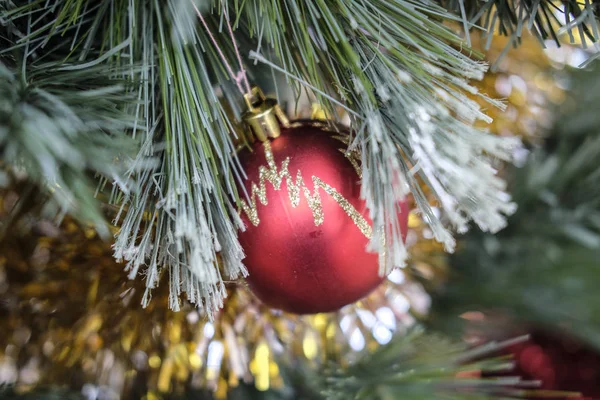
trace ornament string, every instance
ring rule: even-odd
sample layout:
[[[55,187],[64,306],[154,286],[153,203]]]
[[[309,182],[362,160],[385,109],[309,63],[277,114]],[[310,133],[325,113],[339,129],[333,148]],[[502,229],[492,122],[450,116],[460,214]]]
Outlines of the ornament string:
[[[249,84],[239,48],[235,39],[229,18],[227,9],[222,10],[225,18],[229,36],[232,42],[237,59],[240,66],[240,69],[236,74],[227,59],[222,49],[219,45],[214,35],[200,11],[197,7],[193,0],[191,0],[191,3],[197,13],[198,17],[209,36],[219,55],[232,79],[236,82],[236,85],[242,95],[251,93],[251,88]]]

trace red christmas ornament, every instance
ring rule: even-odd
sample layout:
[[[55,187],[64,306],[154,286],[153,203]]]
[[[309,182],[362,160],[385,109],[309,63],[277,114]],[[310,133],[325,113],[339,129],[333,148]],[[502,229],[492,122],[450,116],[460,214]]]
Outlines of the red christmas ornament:
[[[557,333],[551,334],[541,331],[532,333],[530,341],[514,346],[511,350],[517,364],[518,373],[525,378],[539,381],[541,385],[539,389],[548,390],[576,392],[581,393],[581,397],[568,397],[572,399],[600,399],[600,355],[591,348],[572,337],[561,335]]]
[[[360,198],[360,169],[356,159],[345,154],[344,136],[324,129],[325,124],[314,121],[290,123],[280,127],[280,137],[253,144],[252,152],[245,150],[238,156],[247,174],[245,189],[251,200],[242,204],[241,216],[247,229],[238,236],[246,255],[244,262],[249,272],[247,282],[257,297],[271,307],[299,314],[305,314],[334,311],[365,296],[384,280],[378,273],[378,255],[365,251],[372,231],[366,203]],[[402,232],[406,235],[408,215],[407,202],[401,202]],[[269,131],[272,120],[265,125],[264,120],[260,124]]]

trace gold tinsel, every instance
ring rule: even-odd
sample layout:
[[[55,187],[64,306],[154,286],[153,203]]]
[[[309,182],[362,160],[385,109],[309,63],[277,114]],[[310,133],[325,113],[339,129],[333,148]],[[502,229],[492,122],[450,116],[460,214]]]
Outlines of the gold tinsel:
[[[299,356],[316,365],[326,357],[344,363],[350,362],[358,350],[375,348],[428,314],[429,299],[419,281],[425,280],[434,286],[445,279],[446,271],[446,255],[429,230],[414,213],[409,220],[410,231],[407,240],[411,256],[409,265],[403,271],[395,271],[384,284],[367,298],[336,313],[301,317],[267,309],[259,304],[241,282],[231,282],[225,306],[211,322],[190,305],[182,304],[182,311],[175,313],[168,309],[167,284],[157,288],[149,308],[143,309],[140,305],[144,282],[127,280],[122,266],[113,261],[111,245],[67,218],[58,229],[46,221],[24,222],[28,227],[26,234],[6,233],[0,245],[0,383],[15,384],[19,390],[27,390],[42,384],[65,385],[78,389],[103,391],[107,398],[127,398],[144,396],[148,399],[159,399],[166,393],[182,392],[191,387],[213,389],[219,398],[224,398],[229,388],[243,382],[252,382],[260,390],[282,386],[278,360]],[[525,135],[547,119],[542,110],[544,98],[560,98],[544,71],[546,62],[537,42],[527,39],[520,51],[511,51],[500,64],[498,73],[488,75],[480,85],[480,90],[496,97],[506,96],[509,101],[507,113],[490,110],[497,121],[491,130],[504,134]],[[6,191],[0,199],[0,217],[6,217],[16,195]],[[501,39],[492,53],[492,58],[504,47]]]
[[[230,387],[242,381],[253,382],[260,391],[282,385],[277,362],[280,356],[303,357],[316,363],[326,357],[350,362],[352,349],[371,348],[389,340],[393,332],[414,322],[411,312],[426,313],[427,304],[419,285],[406,281],[400,271],[391,276],[398,284],[387,283],[361,303],[344,309],[338,313],[299,317],[263,308],[241,283],[231,283],[227,302],[212,323],[189,305],[183,305],[181,312],[168,310],[166,284],[157,289],[149,308],[140,308],[143,282],[126,280],[122,266],[114,262],[110,245],[68,219],[59,230],[44,231],[48,224],[44,222],[34,225],[32,234],[3,240],[0,261],[0,294],[3,300],[0,309],[0,359],[0,380],[26,390],[40,384],[65,384],[77,388],[87,386],[129,397],[141,387],[156,400],[163,393],[183,391],[190,386],[213,389],[222,399]],[[419,222],[412,218],[413,225]]]

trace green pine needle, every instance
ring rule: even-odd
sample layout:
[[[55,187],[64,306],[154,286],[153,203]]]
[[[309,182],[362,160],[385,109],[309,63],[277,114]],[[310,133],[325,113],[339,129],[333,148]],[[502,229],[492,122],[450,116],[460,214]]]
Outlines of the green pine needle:
[[[469,349],[463,344],[454,343],[436,334],[426,334],[419,328],[393,339],[389,344],[380,347],[372,353],[365,354],[355,362],[344,367],[330,362],[318,377],[307,378],[309,385],[318,386],[323,399],[332,400],[383,400],[400,399],[411,400],[440,398],[451,399],[481,399],[520,398],[530,394],[531,382],[525,382],[517,377],[505,375],[513,368],[513,363],[505,358],[490,358],[490,354],[497,352],[509,345],[526,339],[526,336],[503,343],[490,343],[479,348]],[[503,374],[501,377],[482,377],[481,373]]]
[[[466,231],[469,220],[474,220],[483,230],[496,231],[505,226],[505,215],[514,212],[514,206],[504,192],[504,183],[490,166],[492,158],[510,160],[512,151],[520,145],[518,139],[493,136],[472,127],[476,120],[490,120],[466,93],[484,98],[501,108],[501,103],[493,102],[468,83],[468,79],[481,79],[487,66],[470,58],[472,51],[460,51],[461,40],[441,23],[455,18],[432,1],[307,1],[233,1],[232,9],[238,11],[239,28],[262,44],[251,56],[256,60],[284,72],[298,88],[307,83],[320,100],[331,109],[341,103],[351,116],[355,135],[352,146],[362,151],[363,179],[362,193],[370,209],[375,233],[370,247],[379,251],[381,271],[404,265],[406,254],[401,235],[398,202],[411,192],[438,240],[450,251],[454,248],[454,239],[425,198],[419,186],[418,177],[426,182],[437,197],[446,220],[459,232]],[[271,52],[276,56],[273,62],[268,58]]]
[[[137,111],[145,120],[147,133],[144,147],[140,155],[140,162],[151,153],[161,157],[161,166],[152,173],[143,172],[138,178],[140,190],[119,202],[129,208],[120,222],[121,230],[115,242],[115,257],[127,260],[130,277],[134,277],[145,267],[147,289],[144,306],[151,300],[150,290],[157,286],[164,272],[168,273],[171,289],[170,306],[179,310],[179,295],[184,293],[189,301],[205,307],[210,315],[221,307],[225,294],[224,278],[233,280],[246,274],[241,247],[237,240],[237,230],[242,226],[235,209],[236,190],[235,183],[243,174],[237,163],[233,141],[233,125],[213,87],[215,76],[226,82],[224,69],[204,30],[198,24],[191,3],[177,0],[161,1],[140,2],[132,15],[126,2],[115,16],[111,16],[108,32],[124,32],[117,42],[131,40],[130,50],[132,59],[140,63],[144,72],[143,84],[139,92],[140,107]],[[230,81],[221,85],[225,92],[233,90]]]
[[[412,0],[224,1],[197,2],[229,60],[236,60],[224,28],[224,12],[229,12],[247,64],[253,59],[282,71],[297,92],[310,88],[329,109],[341,104],[351,115],[354,139],[351,146],[363,152],[363,191],[376,231],[370,249],[379,252],[382,274],[404,264],[407,253],[402,238],[398,203],[411,193],[436,237],[451,251],[456,243],[444,222],[460,232],[465,231],[471,219],[484,230],[497,231],[505,225],[505,217],[515,210],[492,164],[497,159],[510,160],[519,140],[491,135],[472,126],[478,120],[490,121],[470,96],[479,96],[502,108],[468,83],[469,79],[480,79],[487,68],[470,49],[463,48],[461,38],[443,25],[458,18],[433,1]],[[179,294],[185,293],[190,301],[205,304],[210,314],[221,305],[225,292],[223,279],[234,279],[247,273],[242,263],[243,253],[236,236],[241,224],[235,209],[237,197],[236,184],[245,176],[236,159],[233,144],[235,118],[239,116],[241,98],[188,0],[71,0],[27,1],[21,0],[1,5],[2,28],[11,44],[1,54],[8,58],[19,52],[27,54],[28,59],[62,64],[73,74],[81,68],[104,68],[104,79],[114,67],[132,86],[137,97],[122,108],[138,122],[129,131],[143,144],[129,174],[133,188],[127,194],[115,189],[112,199],[122,210],[116,220],[121,228],[115,243],[115,257],[126,262],[131,278],[144,272],[148,291],[144,303],[150,300],[150,291],[167,274],[173,292],[169,303],[176,310],[179,306]],[[419,185],[427,182],[439,203],[440,212],[429,205]],[[144,167],[157,158],[159,165],[151,171]]]
[[[512,184],[515,201],[519,204],[519,210],[510,220],[507,229],[495,236],[473,231],[462,239],[462,250],[451,259],[456,274],[434,303],[434,323],[445,324],[454,331],[456,315],[472,310],[502,310],[520,321],[552,329],[564,330],[600,349],[600,304],[596,290],[600,284],[600,203],[600,117],[589,105],[600,101],[600,70],[593,71],[578,71],[569,77],[570,90],[566,101],[557,110],[553,128],[548,134],[545,145],[533,151],[524,167],[512,170]]]
[[[59,214],[69,212],[84,222],[93,224],[104,235],[108,234],[107,226],[95,197],[97,184],[91,177],[96,174],[120,185],[122,190],[131,190],[126,185],[127,160],[135,151],[136,145],[124,132],[135,124],[133,119],[122,111],[122,106],[130,101],[123,82],[102,78],[111,72],[104,66],[66,72],[56,65],[26,66],[27,74],[15,72],[0,63],[0,156],[6,167],[14,171],[23,171],[31,181],[36,183],[55,203]]]
[[[560,37],[567,34],[569,43],[580,42],[582,47],[586,48],[600,40],[598,24],[598,3],[593,0],[563,0],[559,1],[549,0],[440,0],[441,4],[461,16],[468,37],[469,28],[480,25],[487,33],[486,49],[489,49],[494,32],[511,38],[507,47],[519,45],[524,32],[528,31],[536,37],[543,46],[546,40],[553,40],[559,47],[564,40]]]
[[[120,229],[114,245],[116,258],[127,262],[127,269],[131,278],[144,273],[147,289],[144,306],[150,301],[151,291],[166,274],[169,278],[172,295],[169,302],[174,310],[179,308],[179,295],[185,293],[189,301],[206,306],[209,315],[221,306],[225,292],[223,278],[232,280],[246,273],[241,261],[243,254],[237,239],[237,231],[241,224],[235,209],[236,183],[244,175],[236,161],[233,143],[233,125],[214,89],[215,81],[222,82],[221,89],[230,100],[238,98],[206,33],[199,25],[190,0],[145,0],[137,2],[126,0],[53,0],[49,1],[17,2],[0,14],[12,27],[12,46],[7,47],[3,54],[24,51],[37,59],[47,59],[63,65],[74,75],[80,65],[119,69],[113,74],[131,83],[135,97],[124,102],[123,110],[138,122],[123,129],[143,144],[130,168],[127,182],[134,187],[126,192],[115,188],[111,199],[121,210],[115,220]],[[239,112],[239,106],[234,102],[228,108]],[[229,53],[231,44],[225,41],[223,48]],[[206,10],[206,3],[198,6]]]

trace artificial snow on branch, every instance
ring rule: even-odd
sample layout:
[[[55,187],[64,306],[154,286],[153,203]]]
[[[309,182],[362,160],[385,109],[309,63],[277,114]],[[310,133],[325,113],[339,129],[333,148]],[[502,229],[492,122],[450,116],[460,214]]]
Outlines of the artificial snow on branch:
[[[215,92],[213,79],[225,81],[222,66],[204,30],[197,24],[192,2],[171,0],[166,2],[141,2],[134,15],[129,14],[128,34],[131,39],[132,62],[140,62],[148,75],[139,90],[140,113],[146,122],[147,136],[141,159],[155,153],[161,157],[161,166],[156,170],[138,177],[139,190],[132,195],[116,199],[124,209],[124,220],[114,220],[122,226],[114,246],[116,259],[126,261],[131,279],[144,270],[147,289],[143,302],[144,307],[150,300],[151,289],[157,286],[163,274],[167,274],[171,286],[170,307],[179,310],[179,295],[184,293],[189,301],[205,307],[209,316],[221,306],[226,293],[223,278],[233,280],[247,273],[242,263],[243,253],[235,235],[242,226],[236,213],[234,200],[237,196],[233,182],[243,174],[236,163],[232,124]],[[120,10],[126,16],[127,7]]]
[[[519,337],[503,342],[491,342],[485,345],[469,349],[463,344],[454,343],[441,335],[427,334],[420,328],[416,328],[396,338],[372,352],[366,352],[353,362],[343,365],[332,362],[326,363],[317,376],[307,368],[292,364],[295,372],[290,372],[295,387],[302,393],[310,393],[310,399],[344,400],[423,399],[441,398],[458,400],[472,399],[522,398],[535,395],[535,382],[525,381],[519,377],[507,375],[514,367],[513,362],[505,357],[492,356],[512,345],[525,341],[527,337]],[[298,369],[305,375],[299,376]]]
[[[474,230],[461,239],[461,251],[451,258],[454,276],[434,298],[433,304],[438,324],[456,328],[456,316],[470,310],[501,310],[522,322],[567,332],[600,349],[600,311],[597,300],[597,289],[600,284],[600,179],[600,116],[590,105],[600,101],[600,71],[597,66],[593,71],[580,70],[558,78],[568,81],[569,91],[565,94],[566,100],[553,109],[555,118],[542,146],[534,147],[524,166],[506,171],[515,200],[519,207],[518,212],[510,218],[508,228],[496,235],[491,235]],[[441,316],[452,316],[444,320]]]
[[[114,246],[116,259],[126,261],[130,278],[144,273],[147,289],[144,304],[149,303],[151,291],[165,274],[170,281],[172,295],[169,302],[174,310],[179,308],[179,295],[184,292],[190,301],[206,306],[209,314],[219,308],[226,294],[223,279],[235,279],[246,272],[241,260],[243,255],[237,239],[237,229],[241,227],[235,208],[235,180],[244,175],[236,163],[231,116],[226,114],[214,87],[217,82],[225,98],[235,98],[229,91],[232,86],[223,73],[223,67],[206,35],[197,22],[192,3],[187,0],[148,0],[136,2],[104,0],[56,0],[49,2],[18,1],[0,4],[0,18],[10,45],[2,52],[8,56],[13,51],[24,51],[31,55],[31,60],[46,58],[60,64],[73,75],[72,66],[78,63],[97,65],[96,76],[87,76],[92,81],[113,78],[126,79],[132,88],[133,97],[122,97],[124,104],[114,108],[129,115],[123,121],[135,119],[135,123],[120,127],[120,133],[128,132],[142,143],[138,155],[128,171],[127,181],[132,187],[127,192],[114,187],[111,199],[120,209],[114,221],[120,226]],[[102,162],[96,169],[100,172],[112,165],[97,153],[85,158]],[[113,149],[115,156],[121,144],[114,140],[103,152]],[[111,113],[96,115],[112,121]],[[198,6],[205,12],[207,3]],[[236,111],[235,102],[229,108]],[[155,168],[144,168],[151,163]],[[94,152],[91,146],[83,148]]]
[[[90,177],[92,173],[114,183],[125,193],[131,190],[126,173],[129,167],[128,160],[135,155],[137,145],[125,132],[136,124],[134,119],[119,108],[133,99],[127,95],[126,82],[109,79],[107,75],[117,72],[105,66],[79,67],[67,71],[56,64],[24,65],[12,68],[0,62],[0,157],[4,168],[22,173],[52,199],[58,214],[71,213],[85,223],[93,224],[98,232],[106,237],[110,233],[95,196],[97,183]]]
[[[514,207],[492,165],[497,159],[510,160],[512,150],[520,145],[517,139],[496,137],[472,126],[478,120],[489,120],[473,98],[479,96],[500,107],[467,82],[471,79],[481,79],[487,67],[472,50],[464,48],[461,38],[444,26],[444,21],[458,21],[457,17],[434,1],[410,0],[232,1],[194,1],[229,60],[235,59],[225,28],[225,15],[230,15],[248,65],[254,59],[281,69],[298,92],[309,87],[328,108],[341,104],[350,114],[354,131],[350,148],[362,150],[363,176],[362,194],[369,208],[375,234],[369,248],[379,253],[382,274],[404,265],[406,255],[398,216],[400,200],[412,193],[425,220],[431,225],[434,234],[451,252],[455,241],[446,225],[463,232],[471,219],[484,230],[499,231]],[[206,31],[198,21],[191,0],[53,0],[45,3],[20,0],[0,4],[1,40],[10,42],[0,54],[9,58],[14,51],[25,52],[30,61],[48,60],[59,64],[66,75],[96,67],[98,76],[90,80],[120,79],[132,86],[115,110],[127,113],[134,124],[120,127],[142,143],[138,155],[127,172],[129,190],[114,189],[110,200],[121,209],[114,221],[120,226],[114,246],[116,259],[125,260],[131,278],[144,273],[147,289],[144,305],[150,300],[150,292],[163,276],[171,281],[171,307],[178,310],[180,294],[212,311],[220,307],[226,294],[224,280],[244,276],[243,253],[236,236],[241,227],[236,210],[238,198],[236,183],[243,179],[233,143],[241,99]],[[440,214],[429,203],[422,184],[428,185]],[[103,172],[103,165],[90,168]]]
[[[448,251],[454,250],[454,240],[424,196],[419,181],[424,181],[431,189],[451,226],[462,233],[472,219],[483,229],[494,232],[505,226],[505,216],[514,212],[514,206],[492,164],[493,159],[511,160],[512,151],[521,145],[517,138],[498,138],[472,126],[478,120],[489,121],[472,96],[481,96],[497,107],[503,106],[478,92],[467,80],[482,78],[488,66],[470,58],[472,51],[461,50],[461,39],[440,23],[455,17],[432,1],[372,1],[368,3],[350,0],[342,2],[285,1],[281,2],[235,2],[233,9],[241,7],[240,28],[255,36],[260,45],[251,57],[286,72],[295,86],[307,81],[319,99],[331,107],[341,102],[350,111],[355,135],[352,146],[362,151],[363,175],[363,195],[370,209],[375,233],[370,247],[380,253],[382,273],[405,264],[406,253],[398,224],[399,201],[411,192],[436,238],[444,243]],[[274,52],[277,58],[271,62],[264,54]]]
[[[598,3],[594,0],[459,0],[440,0],[440,3],[461,17],[469,41],[469,28],[480,26],[485,30],[487,38],[486,49],[490,46],[493,35],[497,33],[511,38],[508,46],[518,44],[524,32],[528,31],[540,40],[542,44],[547,40],[551,40],[560,46],[561,42],[561,35],[567,35],[570,43],[580,42],[583,48],[597,42],[600,38],[597,19],[598,15]]]

